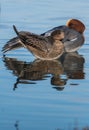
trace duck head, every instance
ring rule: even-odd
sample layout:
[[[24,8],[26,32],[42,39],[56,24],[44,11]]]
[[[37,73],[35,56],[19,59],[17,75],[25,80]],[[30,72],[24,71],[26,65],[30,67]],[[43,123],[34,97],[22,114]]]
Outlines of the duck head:
[[[83,33],[85,29],[85,25],[79,20],[75,19],[70,19],[66,22],[66,26],[79,32],[79,33]]]
[[[52,32],[51,36],[53,39],[54,40],[60,40],[60,41],[64,39],[64,32],[60,30],[56,30]]]

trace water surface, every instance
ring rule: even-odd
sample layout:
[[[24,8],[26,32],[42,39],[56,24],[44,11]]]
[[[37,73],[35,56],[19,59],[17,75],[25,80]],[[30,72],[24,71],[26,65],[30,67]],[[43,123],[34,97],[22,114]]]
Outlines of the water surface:
[[[38,0],[40,1],[32,0],[12,0],[1,0],[0,3],[0,130],[25,130],[23,129],[30,130],[56,130],[60,129],[65,130],[71,130],[77,127],[79,130],[85,127],[88,129],[89,123],[89,56],[88,58],[89,52],[89,39],[88,35],[89,31],[89,0],[87,2],[79,0],[72,1],[70,0],[54,0],[56,1],[50,0]],[[85,43],[77,53],[68,54],[64,55],[57,61],[51,61],[47,62],[45,61],[35,60],[32,54],[23,48],[9,52],[4,56],[1,51],[4,44],[11,38],[17,36],[13,30],[12,25],[16,25],[19,30],[23,30],[30,31],[35,33],[40,34],[56,26],[63,25],[70,18],[76,18],[81,20],[85,24],[86,28],[84,35],[85,35]]]

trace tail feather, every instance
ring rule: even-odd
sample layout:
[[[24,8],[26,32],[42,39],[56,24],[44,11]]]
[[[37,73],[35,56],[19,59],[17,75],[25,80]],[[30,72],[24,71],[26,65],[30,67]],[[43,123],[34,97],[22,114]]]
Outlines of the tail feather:
[[[26,39],[26,34],[31,34],[27,32],[22,31],[24,32],[18,32],[18,31],[15,25],[13,25],[13,28],[14,30],[21,42],[20,43],[25,49],[26,47],[24,43],[24,42]]]
[[[19,36],[19,33],[16,27],[15,26],[14,24],[13,27],[13,28],[17,35]]]
[[[13,25],[13,28],[15,32],[21,41],[22,41],[22,43],[25,38],[27,34],[27,33],[23,31],[19,32],[18,31],[15,25]]]

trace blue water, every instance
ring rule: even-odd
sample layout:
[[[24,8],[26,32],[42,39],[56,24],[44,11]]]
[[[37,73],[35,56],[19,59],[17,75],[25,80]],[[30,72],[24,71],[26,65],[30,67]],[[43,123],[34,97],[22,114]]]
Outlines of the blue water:
[[[1,0],[0,3],[0,130],[44,130],[73,130],[75,127],[79,130],[83,129],[84,127],[89,128],[89,56],[89,35],[88,37],[89,31],[89,0],[85,1],[77,0],[73,1],[69,0],[38,0],[40,1],[34,0]],[[4,58],[1,50],[4,44],[11,38],[17,36],[13,30],[12,25],[16,25],[19,30],[23,30],[30,31],[34,33],[40,34],[56,26],[64,25],[69,18],[76,18],[81,20],[85,24],[86,28],[84,35],[85,37],[85,43],[78,52],[78,54],[67,55],[61,59],[57,62],[52,62],[44,63],[46,62],[35,61],[34,57],[28,51],[23,48],[9,52],[8,52]]]

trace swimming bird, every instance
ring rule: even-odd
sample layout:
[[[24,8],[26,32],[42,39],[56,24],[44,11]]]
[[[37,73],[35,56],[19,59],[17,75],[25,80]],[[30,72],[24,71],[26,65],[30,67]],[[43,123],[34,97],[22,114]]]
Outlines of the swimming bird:
[[[62,41],[64,44],[64,48],[65,52],[74,52],[78,50],[84,43],[84,38],[83,33],[85,29],[85,25],[79,20],[75,19],[69,19],[66,23],[66,25],[56,27],[40,35],[46,37],[50,37],[52,32],[56,30],[60,30],[64,32],[64,39]],[[4,53],[8,51],[22,47],[23,47],[21,43],[21,41],[18,36],[14,38],[13,38],[6,43],[3,47],[2,50]]]
[[[28,32],[23,32],[25,31],[19,32],[18,31],[15,26],[13,26],[14,30],[16,33],[18,37],[21,42],[20,43],[23,47],[30,51],[36,58],[43,60],[53,60],[59,58],[62,54],[64,50],[64,46],[62,42],[61,41],[64,37],[64,32],[63,32],[60,30],[56,30],[52,32],[50,37],[46,37],[35,34]]]
[[[61,41],[65,44],[64,45],[65,52],[74,52],[78,50],[84,43],[84,39],[85,41],[83,34],[83,33],[85,29],[85,25],[80,21],[76,19],[70,19],[66,22],[66,26],[62,25],[64,26],[59,26],[52,29],[40,35],[47,37],[50,36],[53,31],[56,30],[60,29],[60,30],[64,32],[64,39]]]

